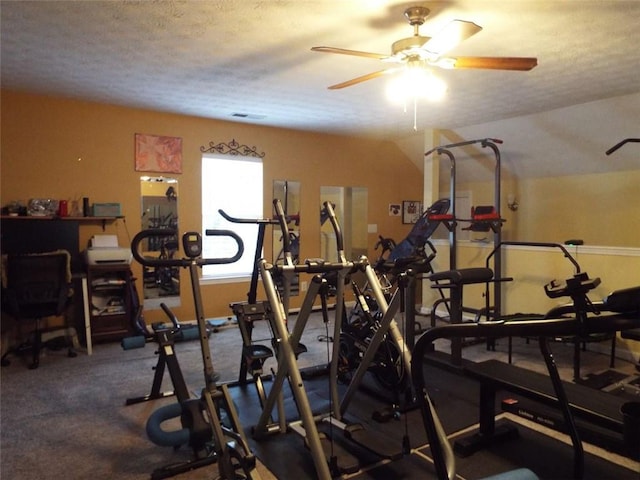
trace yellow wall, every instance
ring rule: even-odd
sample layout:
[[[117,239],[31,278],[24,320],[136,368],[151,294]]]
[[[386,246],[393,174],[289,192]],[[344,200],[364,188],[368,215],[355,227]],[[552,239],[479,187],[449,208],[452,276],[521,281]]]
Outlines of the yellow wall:
[[[629,247],[640,247],[640,191],[637,187],[640,183],[640,169],[628,171],[569,176],[503,180],[501,187],[501,215],[506,221],[502,229],[503,240],[535,241],[540,242],[563,242],[569,239],[583,239],[586,245]],[[469,182],[456,185],[457,192],[470,191],[474,205],[494,205],[494,186],[493,182]],[[506,200],[508,193],[514,193],[519,204],[517,212],[507,209]],[[445,175],[440,184],[441,196],[449,197],[449,178]],[[469,218],[470,212],[456,212],[459,218]]]
[[[92,202],[120,202],[125,219],[107,226],[107,233],[117,233],[121,245],[127,245],[140,228],[140,172],[134,171],[134,133],[144,133],[181,137],[183,141],[183,173],[175,176],[179,181],[179,222],[181,231],[201,229],[200,147],[235,140],[264,152],[265,196],[265,216],[271,216],[271,185],[275,178],[301,181],[301,258],[317,257],[320,250],[320,227],[318,220],[320,205],[320,186],[356,186],[369,188],[368,223],[377,225],[380,234],[398,239],[405,238],[410,226],[401,224],[401,218],[388,216],[388,204],[422,197],[422,177],[418,169],[393,143],[332,135],[325,135],[212,120],[7,91],[3,90],[1,98],[1,205],[16,200],[26,201],[30,198],[80,199],[86,196]],[[246,300],[248,283],[202,286],[206,314],[210,317],[230,315],[229,302]],[[175,310],[178,317],[186,320],[195,318],[190,288],[182,288],[182,307]],[[100,226],[81,226],[81,245],[86,245],[92,234],[101,233]],[[375,256],[374,246],[379,234],[370,233],[368,239],[370,256]],[[159,311],[145,312],[146,321],[163,319]],[[141,277],[141,268],[135,264],[131,266],[137,278]],[[265,252],[271,252],[271,236],[267,235]],[[182,284],[188,286],[188,275],[183,271]]]
[[[534,239],[540,241],[562,241],[572,238],[583,239],[587,245],[634,247],[640,247],[640,169],[631,171],[532,179],[519,182],[519,191],[520,207],[516,215],[527,220],[518,223],[518,236],[522,239]]]

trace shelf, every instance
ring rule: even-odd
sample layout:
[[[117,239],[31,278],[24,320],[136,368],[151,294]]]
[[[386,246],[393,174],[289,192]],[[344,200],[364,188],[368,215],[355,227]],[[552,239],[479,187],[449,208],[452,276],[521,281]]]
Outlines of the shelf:
[[[124,279],[113,279],[107,280],[97,279],[93,281],[91,286],[94,290],[117,289],[127,285],[127,281]]]
[[[92,341],[114,341],[131,334],[131,319],[135,313],[132,309],[131,286],[132,279],[129,265],[87,265],[89,296],[91,308],[90,316]]]
[[[89,216],[68,216],[64,217],[56,216],[20,216],[2,215],[0,219],[5,220],[52,220],[75,221],[87,222],[98,221],[114,221],[118,219],[123,219],[125,216],[109,216],[105,217]]]
[[[113,311],[103,311],[93,312],[90,314],[94,317],[107,317],[117,315],[126,315],[127,313],[124,307]]]
[[[124,219],[124,216],[110,216],[106,217],[88,216],[68,216],[64,217],[56,216],[19,216],[3,215],[0,217],[4,222],[5,220],[18,221],[34,220],[39,221],[73,221],[81,223],[102,223],[102,229],[105,230],[106,224],[108,222],[113,222],[119,219]]]

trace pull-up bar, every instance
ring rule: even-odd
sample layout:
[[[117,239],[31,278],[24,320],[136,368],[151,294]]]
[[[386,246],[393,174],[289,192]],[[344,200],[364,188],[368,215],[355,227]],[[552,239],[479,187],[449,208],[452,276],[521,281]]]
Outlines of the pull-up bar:
[[[605,152],[607,156],[611,154],[620,148],[625,144],[629,142],[640,142],[640,138],[628,138],[621,141],[615,145]]]
[[[501,161],[500,152],[496,144],[502,144],[503,140],[492,138],[477,139],[465,141],[439,146],[430,150],[425,153],[425,157],[435,152],[441,155],[446,155],[450,161],[450,190],[451,206],[453,218],[453,228],[449,228],[449,234],[451,247],[450,252],[450,269],[456,269],[456,249],[457,245],[456,232],[456,204],[455,200],[456,196],[456,162],[453,154],[449,149],[475,144],[481,144],[482,148],[490,147],[494,153],[496,162],[495,168],[494,203],[495,212],[499,218],[500,216]],[[497,257],[495,270],[500,272],[500,261]],[[497,237],[495,243],[499,243],[500,239],[499,232],[494,231]]]
[[[494,143],[501,144],[504,142],[499,139],[489,138],[480,139],[460,142],[455,143],[446,145],[439,146],[430,150],[425,153],[425,157],[429,155],[435,151],[439,151],[437,152],[441,154],[440,150],[451,148],[459,147],[473,144],[478,143],[482,143],[484,148],[489,143]]]

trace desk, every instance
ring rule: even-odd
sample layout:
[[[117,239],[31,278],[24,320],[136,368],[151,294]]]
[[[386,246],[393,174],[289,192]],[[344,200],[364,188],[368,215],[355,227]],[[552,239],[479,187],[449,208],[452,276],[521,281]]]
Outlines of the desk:
[[[39,253],[61,249],[67,250],[71,256],[71,262],[72,278],[76,284],[75,289],[83,294],[76,296],[76,312],[81,311],[84,324],[76,323],[84,333],[88,355],[92,355],[92,349],[88,283],[79,243],[79,230],[81,224],[94,223],[102,224],[103,230],[107,222],[112,222],[125,217],[24,217],[2,216],[0,232],[1,245],[3,254],[18,254]]]

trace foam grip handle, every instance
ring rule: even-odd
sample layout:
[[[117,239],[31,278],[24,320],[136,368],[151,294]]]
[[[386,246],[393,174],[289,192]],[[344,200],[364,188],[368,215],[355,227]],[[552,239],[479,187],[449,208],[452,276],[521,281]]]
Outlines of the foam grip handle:
[[[173,418],[180,417],[182,413],[182,406],[178,403],[173,403],[159,408],[151,414],[146,423],[146,432],[150,440],[155,444],[159,446],[166,446],[177,447],[188,443],[190,438],[190,433],[188,429],[184,428],[172,431],[166,431],[162,429],[162,423]]]
[[[179,330],[179,332],[176,336],[175,341],[189,341],[198,339],[200,335],[198,328],[184,328],[184,327]]]
[[[133,337],[126,337],[121,340],[121,347],[125,350],[144,347],[146,343],[146,340],[144,336],[135,336]]]

